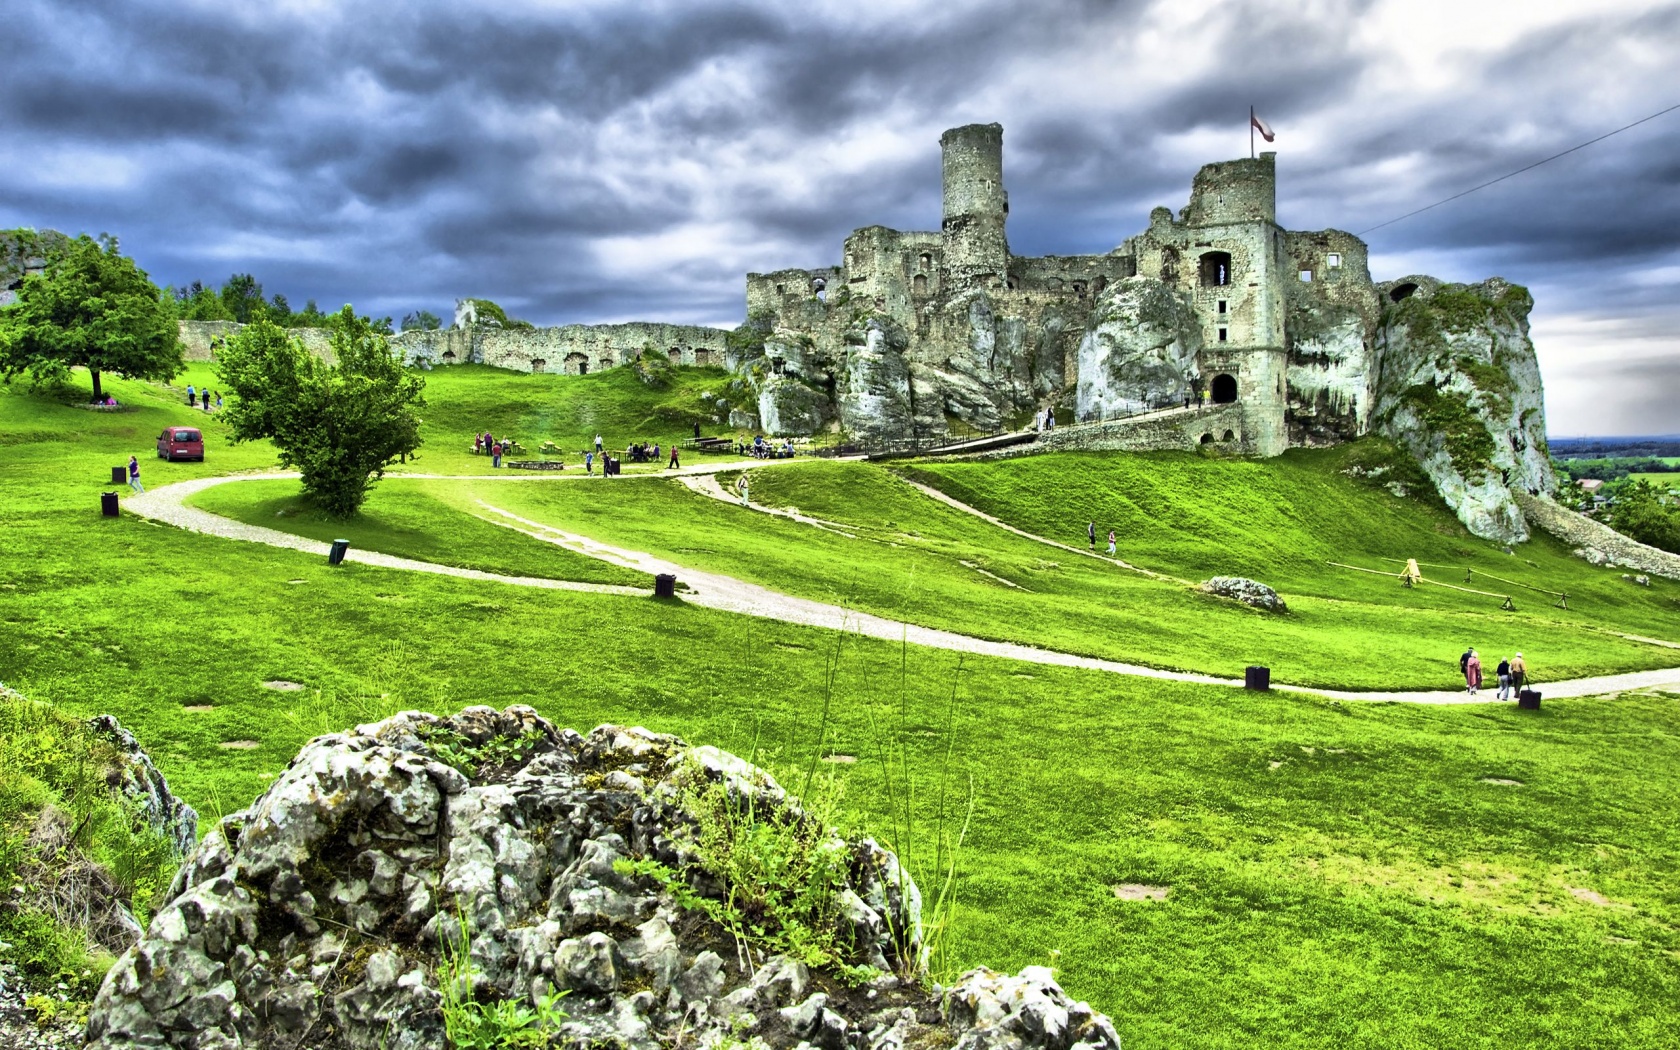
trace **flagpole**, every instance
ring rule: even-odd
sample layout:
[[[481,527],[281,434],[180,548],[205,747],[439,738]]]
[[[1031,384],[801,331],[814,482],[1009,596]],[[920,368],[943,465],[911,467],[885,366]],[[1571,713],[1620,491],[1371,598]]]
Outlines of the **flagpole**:
[[[1255,125],[1254,116],[1254,108],[1251,104],[1250,111],[1250,123],[1249,127],[1250,133],[1251,159],[1254,159],[1255,155],[1254,130]]]

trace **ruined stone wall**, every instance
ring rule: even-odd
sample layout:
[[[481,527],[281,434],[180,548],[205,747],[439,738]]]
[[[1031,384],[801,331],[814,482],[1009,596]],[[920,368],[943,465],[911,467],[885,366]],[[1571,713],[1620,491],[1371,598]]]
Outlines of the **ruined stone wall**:
[[[648,346],[678,365],[725,365],[725,330],[706,327],[634,322],[614,325],[576,325],[528,329],[505,329],[483,326],[397,333],[390,340],[408,362],[427,366],[478,363],[525,372],[591,372],[628,363]],[[187,360],[213,361],[216,347],[243,327],[237,323],[218,321],[180,321],[179,332]],[[328,340],[328,329],[297,328],[287,331],[316,356],[331,363],[334,359]]]
[[[1381,310],[1381,299],[1370,279],[1366,245],[1356,237],[1340,230],[1284,233],[1286,256],[1282,277],[1286,303],[1286,326],[1289,354],[1289,424],[1291,444],[1304,446],[1332,444],[1355,437],[1367,431],[1377,372],[1373,341]]]
[[[236,322],[216,321],[178,320],[178,336],[183,347],[185,359],[189,361],[212,361],[216,359],[215,351],[229,337],[244,327]],[[328,340],[328,330],[319,328],[295,328],[287,330],[289,336],[302,342],[311,354],[329,363],[335,362],[335,357]]]

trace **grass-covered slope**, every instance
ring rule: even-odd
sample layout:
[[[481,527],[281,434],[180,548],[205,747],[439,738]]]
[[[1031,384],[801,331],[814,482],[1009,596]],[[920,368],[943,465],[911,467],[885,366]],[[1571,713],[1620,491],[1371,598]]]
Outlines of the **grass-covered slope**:
[[[161,402],[133,416],[84,413],[18,388],[0,391],[0,679],[72,717],[113,712],[145,742],[175,790],[209,819],[249,802],[310,736],[405,706],[450,712],[468,703],[529,703],[562,724],[637,723],[802,769],[815,748],[856,756],[856,763],[825,765],[845,782],[848,819],[878,836],[888,829],[880,749],[893,738],[907,744],[924,844],[943,788],[956,811],[971,779],[978,802],[959,873],[955,966],[1053,964],[1072,993],[1113,1014],[1129,1050],[1181,1047],[1570,1047],[1666,1050],[1680,1021],[1680,831],[1680,703],[1658,696],[1547,703],[1538,716],[1500,708],[1338,704],[967,657],[875,642],[647,599],[550,592],[350,565],[331,570],[321,558],[97,515],[110,466],[177,413]],[[919,503],[878,503],[901,537],[818,547],[811,528],[756,515],[710,519],[662,483],[622,479],[623,484],[484,486],[619,499],[566,511],[607,532],[620,518],[671,547],[803,552],[861,580],[896,564],[948,581],[955,550],[988,542],[956,518],[907,516]],[[753,498],[787,498],[824,517],[870,510],[818,504],[824,493],[899,500],[885,473],[785,475],[761,471]],[[163,479],[270,464],[262,448],[213,446],[210,463],[154,467]],[[1234,619],[1194,620],[1200,650],[1226,648]],[[1164,901],[1119,901],[1111,888],[1127,882],[1171,887]],[[831,725],[819,731],[832,664]],[[138,384],[120,384],[118,397],[145,401]],[[264,687],[279,678],[306,686],[296,693]],[[992,615],[1007,622],[1022,606],[998,605]],[[1140,613],[1139,636],[1160,631]],[[930,858],[911,852],[925,881]],[[884,562],[902,548],[918,560]]]
[[[652,577],[573,552],[486,521],[455,481],[415,481],[394,477],[379,486],[370,502],[350,520],[335,518],[311,507],[303,498],[296,480],[265,480],[222,485],[200,492],[188,500],[190,505],[237,520],[319,540],[348,539],[354,547],[434,563],[509,575],[652,587]]]

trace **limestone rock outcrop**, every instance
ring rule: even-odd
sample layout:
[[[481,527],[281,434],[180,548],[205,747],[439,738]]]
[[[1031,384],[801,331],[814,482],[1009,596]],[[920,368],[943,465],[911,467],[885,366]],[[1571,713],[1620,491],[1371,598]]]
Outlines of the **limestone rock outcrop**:
[[[106,782],[113,792],[133,802],[148,824],[169,839],[179,854],[186,855],[197,843],[198,815],[194,809],[171,792],[165,778],[131,732],[124,728],[113,715],[100,715],[89,720],[88,725],[93,734],[111,745],[116,750],[116,761],[105,771]]]
[[[1191,396],[1190,378],[1197,373],[1196,356],[1203,345],[1196,317],[1180,294],[1160,281],[1145,277],[1134,277],[1117,283],[1112,292],[1097,305],[1078,350],[1077,419],[1086,420],[1116,418],[1173,403]]]
[[[637,728],[601,726],[586,736],[552,726],[528,708],[478,708],[444,719],[414,712],[311,741],[252,807],[221,820],[182,869],[144,939],[113,966],[93,1008],[88,1029],[92,1048],[444,1048],[446,1002],[538,1004],[557,989],[567,993],[552,1033],[568,1044],[657,1050],[683,1035],[694,1044],[885,1050],[931,1044],[994,1050],[1119,1050],[1109,1020],[1067,997],[1045,970],[1031,968],[1014,977],[972,970],[943,997],[921,980],[920,896],[893,854],[869,840],[847,840],[816,824],[770,776],[729,754]],[[732,888],[695,860],[704,820],[687,806],[697,790],[730,800],[732,811],[803,831],[838,873],[832,929],[846,956],[831,965],[809,965],[717,921]]]
[[[1505,543],[1525,542],[1529,532],[1512,492],[1549,493],[1556,484],[1545,441],[1545,418],[1540,374],[1527,327],[1532,300],[1525,290],[1496,278],[1474,285],[1442,285],[1424,278],[1407,279],[1417,290],[1388,309],[1376,341],[1380,361],[1371,426],[1413,454],[1434,482],[1439,493],[1473,535]]]

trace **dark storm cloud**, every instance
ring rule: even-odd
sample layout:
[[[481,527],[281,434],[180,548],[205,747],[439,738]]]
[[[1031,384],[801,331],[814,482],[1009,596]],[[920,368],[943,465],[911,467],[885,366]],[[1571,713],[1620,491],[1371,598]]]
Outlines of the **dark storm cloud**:
[[[458,295],[488,295],[539,323],[642,318],[731,323],[740,316],[743,271],[837,263],[841,239],[858,225],[938,228],[940,130],[973,121],[1004,123],[1012,248],[1027,254],[1105,251],[1144,227],[1151,206],[1183,207],[1197,165],[1242,154],[1250,103],[1279,128],[1280,218],[1293,228],[1365,229],[1659,109],[1680,68],[1680,4],[1611,0],[1587,13],[1537,4],[1501,13],[1431,1],[1198,4],[1189,0],[975,0],[911,6],[706,2],[353,5],[315,0],[239,5],[178,0],[12,0],[0,89],[0,224],[115,232],[159,281],[179,283],[253,271],[271,292],[396,314],[422,306],[444,314]],[[1596,375],[1673,382],[1680,314],[1680,113],[1370,235],[1378,278],[1414,269],[1466,281],[1497,273],[1534,288],[1543,362],[1578,391]],[[1579,365],[1633,345],[1621,371]]]

